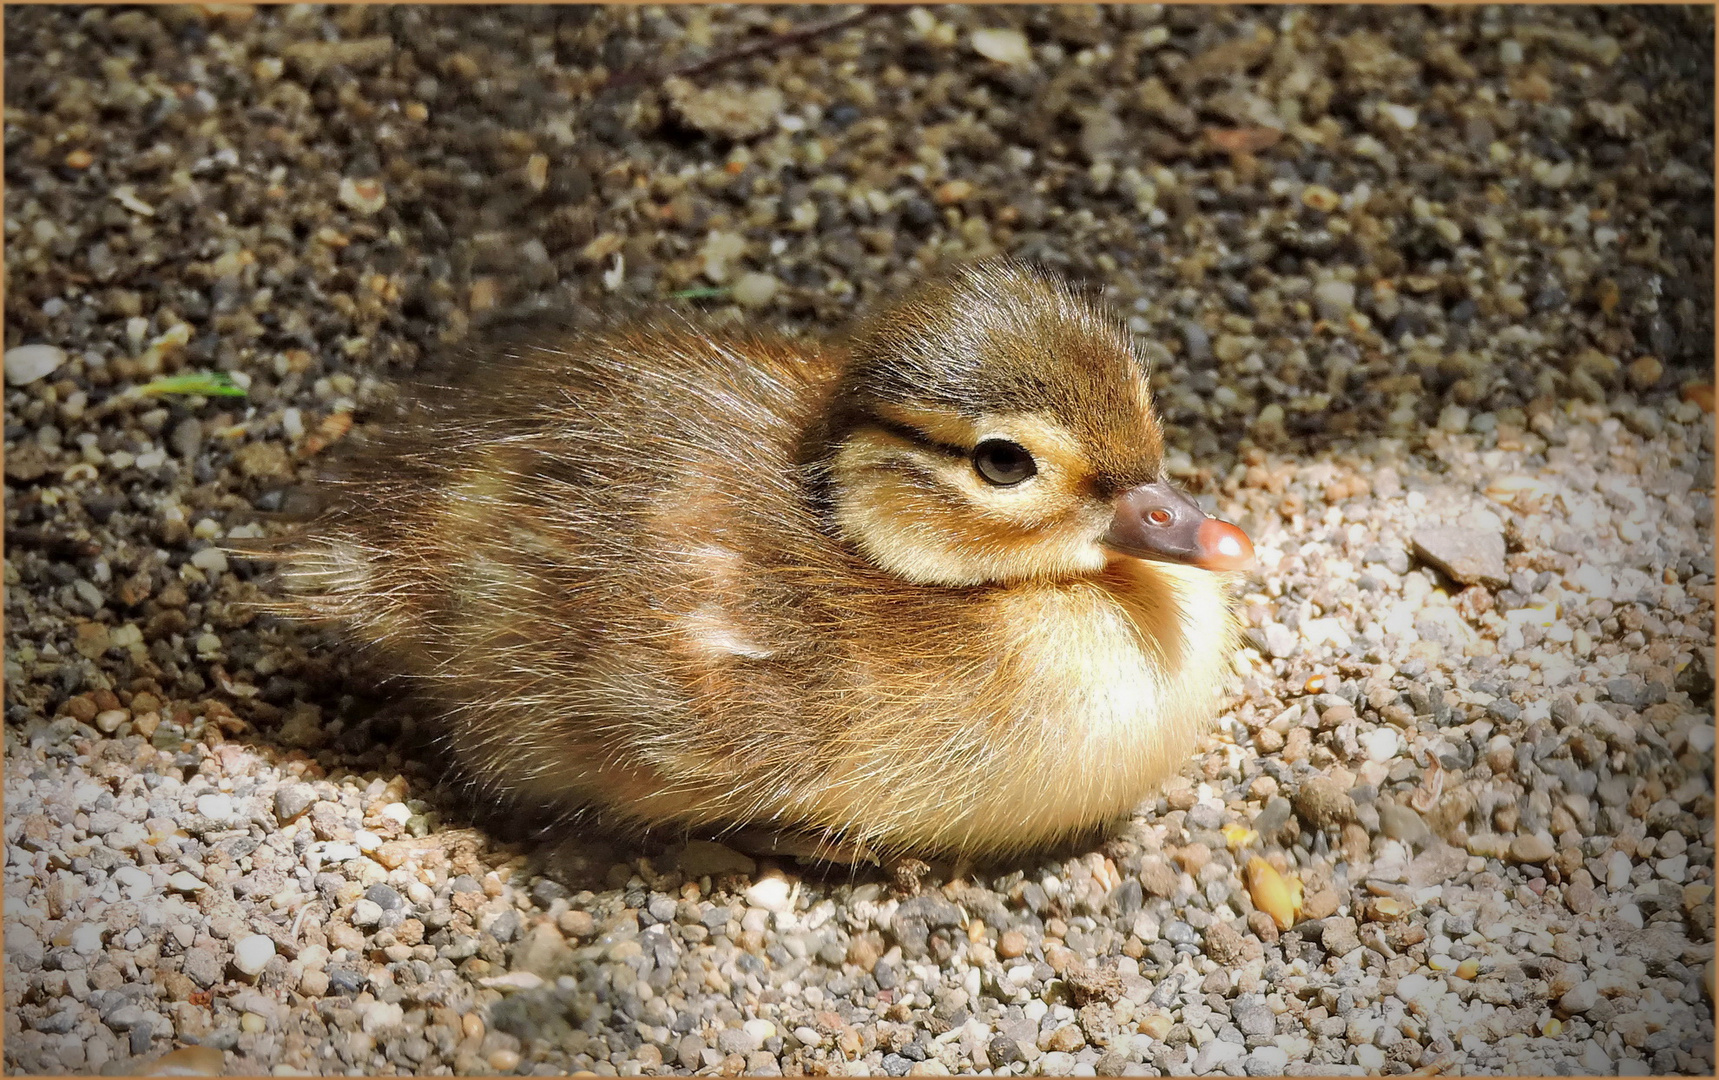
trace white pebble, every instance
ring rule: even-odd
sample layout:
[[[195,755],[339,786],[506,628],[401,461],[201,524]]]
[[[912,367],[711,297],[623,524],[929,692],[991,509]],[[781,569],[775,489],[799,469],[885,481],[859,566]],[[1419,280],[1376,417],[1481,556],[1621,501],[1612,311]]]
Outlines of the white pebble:
[[[228,561],[226,555],[219,547],[208,547],[193,554],[190,560],[193,565],[207,572],[225,572],[228,568]]]
[[[354,902],[349,918],[350,923],[356,927],[365,928],[377,926],[382,918],[383,912],[380,906],[367,898],[361,898]]]
[[[526,991],[538,989],[543,985],[543,979],[534,973],[526,971],[519,971],[493,977],[484,978],[480,980],[481,985],[491,988],[516,991]]]
[[[755,1019],[744,1022],[743,1029],[751,1035],[760,1043],[776,1036],[777,1030],[775,1026],[771,1021],[764,1019]]]
[[[792,906],[792,885],[784,878],[777,875],[771,875],[763,878],[750,887],[745,894],[747,902],[751,905],[773,912],[789,911]]]
[[[340,183],[337,197],[342,204],[364,215],[374,214],[382,209],[387,203],[386,192],[380,181],[373,179],[357,179],[349,177],[343,177]]]
[[[1690,749],[1702,756],[1710,755],[1715,747],[1715,726],[1703,724],[1692,727],[1688,732],[1687,739]]]
[[[1395,995],[1405,1003],[1414,1003],[1418,1001],[1427,1001],[1442,992],[1442,987],[1434,980],[1418,973],[1410,973],[1399,980]]]
[[[1031,61],[1031,49],[1026,37],[1018,29],[979,29],[972,34],[971,45],[974,51],[988,59],[1013,66],[1023,66]]]
[[[234,951],[233,964],[241,972],[248,976],[257,976],[275,955],[275,946],[272,940],[264,935],[254,934],[241,939],[237,944]]]
[[[362,1030],[369,1034],[399,1025],[403,1022],[404,1007],[400,1004],[375,1001],[365,1011],[362,1022]]]
[[[66,355],[62,349],[49,345],[38,344],[19,346],[4,352],[4,370],[6,383],[13,386],[24,386],[50,375],[65,363]]]
[[[1336,319],[1344,317],[1353,309],[1356,293],[1356,286],[1351,282],[1328,278],[1321,281],[1315,286],[1314,295],[1322,316],[1327,319]]]
[[[198,813],[212,820],[219,821],[228,821],[235,817],[237,809],[234,799],[227,794],[209,794],[198,797],[196,804]]]
[[[98,924],[90,923],[82,923],[74,928],[70,937],[70,944],[74,952],[86,957],[98,955],[103,949],[102,927]]]
[[[402,825],[406,824],[412,816],[412,811],[403,802],[392,802],[382,808],[381,815]]]
[[[760,308],[768,304],[775,296],[779,288],[779,281],[775,276],[767,273],[748,272],[737,279],[732,288],[732,297],[737,304],[749,308]]]
[[[111,194],[114,199],[127,209],[141,216],[148,217],[154,216],[155,210],[153,206],[138,197],[131,185],[123,185],[114,189]]]
[[[1378,728],[1357,736],[1367,760],[1377,763],[1384,763],[1396,756],[1400,747],[1400,738],[1395,730],[1388,728]]]
[[[1417,110],[1412,107],[1393,104],[1381,104],[1379,108],[1380,113],[1386,117],[1401,130],[1407,131],[1411,130],[1416,126],[1418,119]]]
[[[177,871],[167,879],[167,886],[174,891],[185,893],[195,893],[207,888],[207,884],[188,871]]]
[[[153,881],[148,873],[135,865],[124,865],[115,870],[113,874],[113,881],[133,899],[137,899],[151,891],[153,886]]]
[[[354,831],[354,843],[360,852],[368,854],[377,850],[383,845],[383,839],[377,834],[368,830],[360,829]]]
[[[106,710],[97,714],[94,719],[96,727],[106,733],[112,733],[129,718],[129,714],[124,710]]]
[[[1605,862],[1607,888],[1615,892],[1622,890],[1629,885],[1631,872],[1633,868],[1630,858],[1619,850],[1613,850]]]

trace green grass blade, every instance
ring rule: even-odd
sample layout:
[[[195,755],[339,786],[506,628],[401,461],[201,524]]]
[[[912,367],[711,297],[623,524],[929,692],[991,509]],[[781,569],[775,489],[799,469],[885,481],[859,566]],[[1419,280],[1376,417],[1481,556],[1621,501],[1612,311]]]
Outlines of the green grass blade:
[[[247,392],[235,383],[226,372],[192,372],[178,375],[160,377],[138,388],[140,394],[151,396],[174,394],[197,395],[208,397],[243,397]]]

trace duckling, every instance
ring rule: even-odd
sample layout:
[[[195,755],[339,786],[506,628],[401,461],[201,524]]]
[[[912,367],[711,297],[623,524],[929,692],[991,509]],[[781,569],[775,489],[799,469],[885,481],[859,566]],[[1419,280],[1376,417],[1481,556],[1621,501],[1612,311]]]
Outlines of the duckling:
[[[934,280],[837,343],[731,331],[660,319],[492,344],[467,390],[425,397],[412,417],[354,461],[282,559],[284,582],[298,616],[342,621],[440,704],[447,743],[476,780],[524,805],[606,811],[641,825],[707,829],[759,827],[876,852],[1003,856],[1066,841],[1126,814],[1184,759],[1211,721],[1237,637],[1225,586],[1253,560],[1249,538],[1168,483],[1146,366],[1117,320],[1059,281],[1015,261],[989,261]]]

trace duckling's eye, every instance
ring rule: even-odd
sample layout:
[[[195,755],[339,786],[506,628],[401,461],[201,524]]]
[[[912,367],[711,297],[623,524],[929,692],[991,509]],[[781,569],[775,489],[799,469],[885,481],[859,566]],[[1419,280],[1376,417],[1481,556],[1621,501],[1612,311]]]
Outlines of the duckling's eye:
[[[1030,453],[1023,447],[1006,439],[988,439],[978,444],[973,453],[974,467],[981,477],[991,484],[1005,486],[1018,484],[1035,475],[1037,471],[1036,464]]]

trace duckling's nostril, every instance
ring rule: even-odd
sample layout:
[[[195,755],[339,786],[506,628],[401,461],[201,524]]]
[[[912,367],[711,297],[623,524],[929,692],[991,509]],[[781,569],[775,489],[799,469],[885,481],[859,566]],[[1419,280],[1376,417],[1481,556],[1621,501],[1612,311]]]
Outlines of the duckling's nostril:
[[[1172,514],[1168,510],[1160,508],[1152,510],[1147,516],[1147,520],[1152,524],[1161,527],[1170,525],[1174,519]]]

